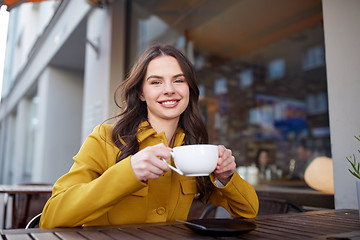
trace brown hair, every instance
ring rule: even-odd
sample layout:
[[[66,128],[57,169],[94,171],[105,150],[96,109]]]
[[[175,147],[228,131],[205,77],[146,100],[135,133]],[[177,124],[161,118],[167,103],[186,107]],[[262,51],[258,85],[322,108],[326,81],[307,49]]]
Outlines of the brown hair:
[[[118,115],[114,117],[119,119],[113,124],[112,139],[115,145],[120,149],[120,153],[117,159],[117,162],[128,156],[136,153],[139,149],[139,143],[137,139],[138,127],[140,123],[147,120],[147,109],[146,102],[139,100],[142,93],[142,86],[149,62],[155,58],[161,56],[171,56],[176,59],[185,75],[189,88],[190,96],[188,106],[181,115],[179,121],[179,127],[185,131],[184,145],[206,143],[208,142],[208,136],[206,128],[202,120],[198,107],[199,91],[198,89],[196,75],[193,67],[186,57],[178,50],[174,47],[167,45],[153,45],[146,49],[134,66],[132,68],[128,77],[117,88],[115,92],[114,98],[116,105],[123,111]],[[199,200],[207,200],[213,189],[213,185],[210,181],[209,177],[197,177],[197,185],[200,195]],[[121,90],[121,104],[118,104],[117,97]]]

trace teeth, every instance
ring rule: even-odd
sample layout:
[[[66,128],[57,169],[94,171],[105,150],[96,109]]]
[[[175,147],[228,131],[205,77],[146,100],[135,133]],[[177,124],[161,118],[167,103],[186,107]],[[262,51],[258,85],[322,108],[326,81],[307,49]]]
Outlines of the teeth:
[[[165,101],[167,102],[162,102],[163,105],[167,105],[174,104],[177,102],[175,101]]]

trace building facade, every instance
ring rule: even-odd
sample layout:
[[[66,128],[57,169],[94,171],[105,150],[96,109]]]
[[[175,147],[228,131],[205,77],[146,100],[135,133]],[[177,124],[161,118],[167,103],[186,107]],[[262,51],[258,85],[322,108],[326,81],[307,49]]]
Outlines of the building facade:
[[[347,0],[343,5],[334,0],[299,0],[295,1],[277,0],[268,1],[254,0],[199,1],[147,0],[117,0],[102,6],[86,0],[78,1],[46,1],[39,3],[24,3],[10,11],[9,29],[2,97],[0,105],[0,184],[15,184],[29,182],[53,183],[71,167],[73,158],[86,137],[94,127],[118,113],[113,100],[113,94],[116,87],[124,78],[135,60],[149,44],[156,43],[170,44],[182,50],[195,66],[199,80],[200,98],[200,109],[208,130],[211,144],[223,144],[232,149],[238,166],[251,166],[255,161],[257,151],[264,148],[270,151],[270,162],[275,168],[270,178],[292,179],[293,164],[297,165],[300,157],[297,149],[300,144],[304,144],[314,156],[327,156],[333,159],[335,184],[335,208],[357,208],[355,180],[347,171],[348,163],[345,157],[357,151],[357,143],[353,136],[359,134],[360,114],[354,111],[354,103],[360,100],[356,91],[360,87],[358,62],[360,33],[356,25],[359,20],[360,3],[355,0]]]

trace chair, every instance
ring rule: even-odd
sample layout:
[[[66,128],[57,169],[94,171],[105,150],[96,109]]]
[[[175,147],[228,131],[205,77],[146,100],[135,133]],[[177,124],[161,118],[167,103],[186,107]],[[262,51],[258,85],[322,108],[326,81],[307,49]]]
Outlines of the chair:
[[[286,200],[282,199],[267,197],[259,197],[259,210],[258,215],[279,214],[285,214],[291,212],[303,212],[305,211],[302,207],[295,204]],[[230,218],[232,217],[224,208],[215,206],[209,203],[202,213],[200,217],[200,219],[211,218]]]
[[[291,212],[304,212],[304,210],[302,207],[295,204],[284,199],[275,198],[269,197],[259,197],[259,210],[258,215],[277,214],[283,214]]]
[[[18,193],[14,195],[13,200],[12,228],[14,229],[19,228],[25,228],[28,223],[32,218],[34,216],[41,212],[44,206],[51,195],[51,193]],[[25,185],[49,185],[47,184],[22,184]]]
[[[25,229],[34,228],[38,227],[39,225],[40,220],[42,213],[40,213],[38,214],[29,221],[26,226]]]

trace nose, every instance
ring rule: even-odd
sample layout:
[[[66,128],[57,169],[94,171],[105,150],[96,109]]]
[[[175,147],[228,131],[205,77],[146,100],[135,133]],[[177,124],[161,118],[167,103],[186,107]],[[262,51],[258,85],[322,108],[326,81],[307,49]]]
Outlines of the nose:
[[[166,94],[171,94],[175,93],[175,89],[172,83],[170,82],[171,83],[166,83],[164,86],[163,93]]]

